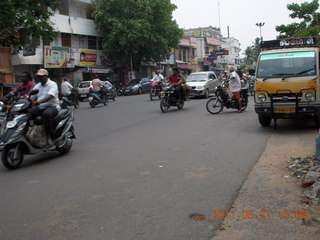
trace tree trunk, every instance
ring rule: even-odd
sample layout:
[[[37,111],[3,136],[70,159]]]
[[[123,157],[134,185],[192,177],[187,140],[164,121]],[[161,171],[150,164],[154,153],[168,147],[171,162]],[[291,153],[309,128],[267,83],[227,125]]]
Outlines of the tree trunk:
[[[5,83],[12,83],[13,79],[13,71],[11,70],[10,59],[11,48],[9,47],[0,47],[0,82]]]

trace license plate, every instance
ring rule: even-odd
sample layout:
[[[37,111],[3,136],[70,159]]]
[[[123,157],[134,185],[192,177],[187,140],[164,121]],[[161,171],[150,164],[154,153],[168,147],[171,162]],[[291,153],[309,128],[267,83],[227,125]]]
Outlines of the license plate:
[[[295,113],[296,112],[296,108],[274,108],[274,113]]]
[[[86,97],[88,95],[84,94],[79,95],[82,97]]]

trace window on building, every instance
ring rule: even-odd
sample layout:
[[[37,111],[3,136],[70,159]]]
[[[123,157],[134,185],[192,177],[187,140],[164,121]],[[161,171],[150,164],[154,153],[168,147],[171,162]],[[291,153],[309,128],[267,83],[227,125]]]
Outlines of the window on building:
[[[205,48],[205,54],[209,54],[209,47],[207,45]]]
[[[93,9],[92,5],[88,5],[86,9],[86,15],[87,19],[92,19],[93,21]]]
[[[33,42],[35,45],[36,46],[40,46],[40,37],[38,36],[32,35],[31,37]]]
[[[69,13],[69,0],[62,0],[60,3],[59,9],[59,13],[62,15],[67,15],[68,17]]]
[[[86,4],[79,2],[77,4],[76,10],[77,8],[77,11],[76,16],[80,18],[87,18],[87,12],[86,7],[87,9],[87,4]]]
[[[61,40],[62,46],[67,47],[71,47],[71,34],[65,33],[61,33]]]
[[[101,50],[102,50],[102,38],[100,37],[98,37],[97,41],[98,39],[98,49]]]
[[[198,57],[196,55],[196,49],[194,48],[192,48],[192,58]]]
[[[88,36],[88,49],[97,49],[97,37],[95,36]]]
[[[87,36],[83,35],[79,35],[79,48],[82,48],[87,49],[88,47],[88,45]]]

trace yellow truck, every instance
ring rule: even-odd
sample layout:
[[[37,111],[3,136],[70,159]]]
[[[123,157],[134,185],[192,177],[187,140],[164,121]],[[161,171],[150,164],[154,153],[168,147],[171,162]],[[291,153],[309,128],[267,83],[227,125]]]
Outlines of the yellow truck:
[[[319,47],[320,39],[316,37],[307,37],[305,38],[283,39],[268,41],[262,41],[261,46],[261,52],[259,56],[256,72],[255,93],[255,111],[258,115],[259,122],[264,127],[268,127],[273,119],[276,128],[276,119],[292,119],[310,117],[314,119],[316,125],[320,125],[320,82],[319,63],[320,59],[319,52]]]

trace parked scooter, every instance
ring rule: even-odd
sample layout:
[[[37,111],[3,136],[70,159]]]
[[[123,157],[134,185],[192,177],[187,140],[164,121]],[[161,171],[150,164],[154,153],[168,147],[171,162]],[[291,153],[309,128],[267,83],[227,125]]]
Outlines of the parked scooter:
[[[106,93],[104,88],[102,89],[103,93],[97,93],[90,90],[89,97],[89,106],[90,104],[91,108],[95,108],[95,106],[99,104],[104,104],[102,105],[107,106],[108,104],[108,95]]]
[[[73,120],[74,120],[73,113],[74,106],[59,111],[58,115],[54,119],[54,130],[52,143],[48,143],[48,137],[44,129],[43,122],[41,116],[31,120],[28,111],[32,106],[32,103],[29,96],[37,94],[39,90],[32,90],[29,95],[27,99],[20,99],[14,104],[10,110],[10,115],[12,115],[13,119],[7,122],[0,140],[0,151],[2,151],[2,162],[5,167],[12,170],[18,168],[22,163],[25,155],[30,155],[42,152],[51,151],[58,151],[61,153],[67,153],[71,149],[73,141],[75,137],[74,133]]]

